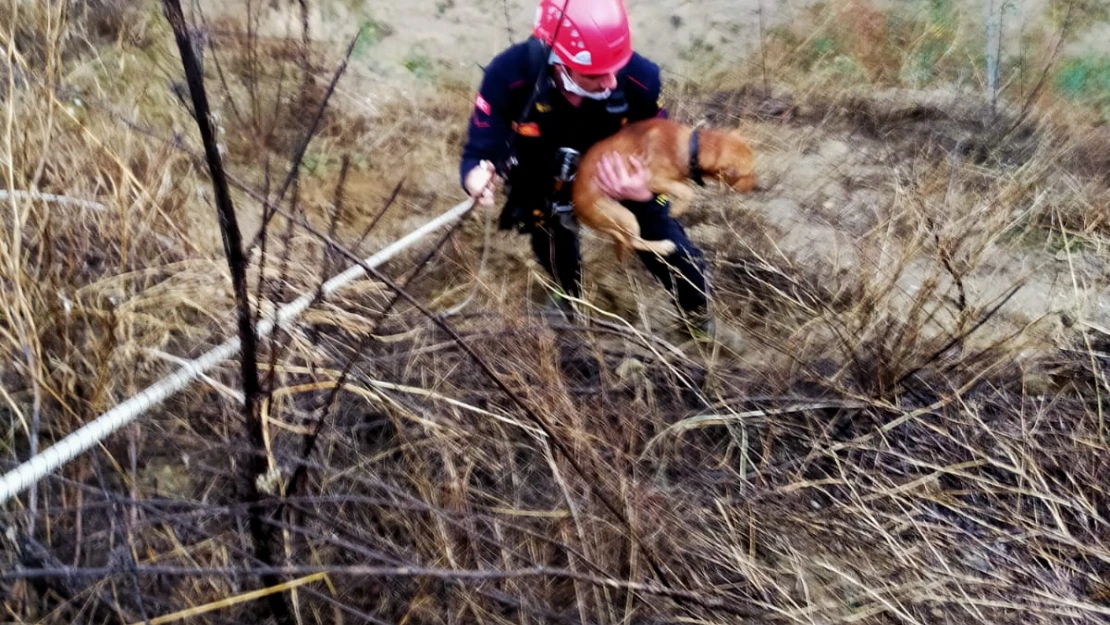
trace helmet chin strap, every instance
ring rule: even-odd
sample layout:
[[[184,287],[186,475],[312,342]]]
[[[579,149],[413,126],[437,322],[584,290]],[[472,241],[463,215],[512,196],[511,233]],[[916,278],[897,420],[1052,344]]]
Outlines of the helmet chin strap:
[[[551,64],[560,66],[563,70],[558,72],[561,77],[563,86],[566,91],[575,95],[586,98],[599,101],[608,99],[611,94],[611,89],[606,89],[600,92],[591,92],[584,89],[571,79],[567,70],[561,63],[554,62]]]

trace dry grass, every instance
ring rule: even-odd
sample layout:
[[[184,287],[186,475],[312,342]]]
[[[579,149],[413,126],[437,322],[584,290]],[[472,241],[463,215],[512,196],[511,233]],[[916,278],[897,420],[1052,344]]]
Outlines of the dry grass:
[[[261,345],[266,446],[253,450],[242,426],[237,368],[231,362],[3,508],[0,589],[7,623],[271,622],[263,597],[283,594],[297,623],[1095,623],[1110,617],[1110,438],[1104,413],[1110,333],[1100,321],[1110,183],[1096,161],[1110,146],[1067,102],[1045,95],[1026,118],[1016,106],[987,124],[973,99],[905,88],[903,46],[889,44],[889,17],[875,11],[855,23],[825,11],[866,69],[866,87],[774,49],[771,98],[760,80],[671,85],[674,116],[743,127],[760,149],[764,190],[744,199],[707,191],[686,223],[711,260],[718,317],[745,340],[706,348],[679,344],[657,285],[638,266],[607,263],[609,247],[587,238],[588,301],[599,308],[588,328],[548,322],[535,312],[540,287],[522,241],[493,235],[473,216],[452,235],[389,264],[384,271],[437,312],[467,303],[445,319],[458,339],[374,280],[352,285]],[[9,468],[233,332],[233,304],[192,119],[165,86],[179,75],[167,30],[143,5],[111,29],[45,1],[15,17],[0,10],[0,43],[22,55],[7,58],[3,142],[5,186],[97,202],[101,208],[43,200],[5,199],[0,260],[5,434],[0,467]],[[401,100],[367,115],[340,83],[282,207],[327,232],[363,256],[457,201],[454,161],[469,101],[464,89],[447,84],[438,98]],[[334,49],[304,53],[296,35],[269,43],[264,64],[247,37],[216,39],[205,59],[241,220],[261,224],[259,196],[274,197],[340,57]],[[282,304],[347,264],[307,231],[278,216],[251,259],[254,305]],[[264,453],[270,472],[258,477],[284,585],[265,589],[247,521],[245,461]],[[33,59],[56,59],[58,85],[34,71]],[[123,64],[135,79],[109,80],[108,68]],[[32,50],[61,31],[82,35]],[[898,42],[921,25],[899,24]]]

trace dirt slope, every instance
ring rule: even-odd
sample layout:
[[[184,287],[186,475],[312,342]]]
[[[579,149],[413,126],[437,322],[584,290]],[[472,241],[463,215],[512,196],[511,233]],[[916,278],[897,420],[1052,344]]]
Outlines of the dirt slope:
[[[1062,257],[1059,249],[1016,248],[997,240],[978,250],[957,281],[928,248],[902,250],[910,259],[896,262],[881,230],[898,210],[901,185],[913,184],[916,156],[900,150],[886,138],[859,136],[851,126],[824,127],[816,117],[788,124],[741,121],[759,151],[765,190],[741,201],[703,194],[702,214],[688,223],[695,241],[712,250],[731,234],[730,215],[719,212],[723,201],[765,228],[748,245],[769,243],[791,263],[798,263],[820,281],[851,273],[862,264],[882,276],[889,261],[898,267],[897,284],[909,302],[923,283],[936,278],[956,297],[962,288],[965,307],[986,308],[1021,278],[1028,282],[1003,308],[1008,332],[1036,320],[1056,319],[1062,313],[1108,326],[1106,292],[1091,281],[1103,266],[1093,255],[1081,251]],[[315,38],[342,44],[362,25],[367,37],[340,89],[340,100],[352,113],[385,123],[407,115],[385,134],[369,137],[368,153],[396,159],[419,190],[406,214],[381,232],[401,234],[459,198],[455,177],[458,141],[470,92],[480,79],[480,64],[529,31],[535,4],[518,0],[414,0],[403,3],[323,2],[310,6],[310,30]],[[740,76],[756,76],[761,32],[797,19],[811,1],[769,2],[762,0],[628,0],[638,49],[660,63],[669,78],[681,80],[712,68],[728,68]],[[653,284],[634,262],[613,272],[608,247],[587,232],[584,242],[588,277],[598,304],[626,316],[663,322],[671,312],[664,307],[645,307],[630,294],[644,288],[650,294]],[[504,235],[492,237],[483,276],[477,273],[484,237],[480,222],[465,230],[473,249],[460,252],[472,279],[479,278],[493,291],[535,290],[536,267],[522,238]],[[1045,0],[1012,3],[1006,19],[1007,46],[1038,24],[1051,5]],[[299,7],[294,2],[263,13],[261,35],[299,37]],[[941,93],[893,95],[908,105],[922,97],[958,116],[978,94]],[[1106,47],[1097,24],[1068,46],[1071,51]],[[981,206],[970,200],[946,204],[946,210],[964,220]],[[950,150],[959,136],[973,136],[976,129],[957,120],[950,125]],[[697,102],[673,102],[678,116],[692,119],[702,112]],[[213,15],[236,13],[234,6],[209,1],[206,11]],[[967,2],[956,5],[971,20],[982,13],[979,3]],[[736,124],[737,116],[718,109],[717,123]],[[391,134],[408,134],[408,142],[394,142]],[[464,288],[447,283],[445,293]],[[860,241],[881,241],[867,248]],[[440,103],[445,92],[452,103]]]

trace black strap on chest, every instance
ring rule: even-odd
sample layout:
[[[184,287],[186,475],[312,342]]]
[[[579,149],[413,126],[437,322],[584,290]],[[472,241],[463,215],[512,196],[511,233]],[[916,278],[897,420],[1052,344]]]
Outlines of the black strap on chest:
[[[549,82],[546,70],[547,66],[547,60],[551,53],[551,48],[533,36],[527,40],[528,68],[528,75],[533,77],[533,88],[528,99],[519,113],[518,123],[523,123],[531,116],[532,107],[539,101],[546,100]]]
[[[702,170],[699,159],[699,140],[700,128],[694,128],[690,136],[689,149],[689,175],[690,179],[700,186],[705,186]]]

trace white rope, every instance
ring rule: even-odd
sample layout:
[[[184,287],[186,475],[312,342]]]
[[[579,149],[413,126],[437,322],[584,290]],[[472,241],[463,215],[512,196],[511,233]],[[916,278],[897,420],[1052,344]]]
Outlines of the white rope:
[[[13,198],[27,200],[37,200],[49,203],[78,206],[102,212],[108,210],[106,205],[98,202],[79,199],[58,195],[33,191],[17,191],[0,190],[0,201],[8,200]]]
[[[28,460],[0,478],[0,504],[7,502],[12,497],[100,442],[150,409],[186,386],[209,369],[237,353],[241,346],[237,336],[196,359],[184,362],[179,370],[157,382],[78,429],[54,445]],[[364,264],[374,269],[438,228],[460,218],[473,207],[473,199],[468,199],[366,259]],[[268,318],[258,323],[257,332],[258,336],[266,336],[279,324],[286,324],[306,310],[316,298],[314,293],[305,295],[277,310],[273,318]],[[324,298],[346,284],[364,275],[366,271],[362,265],[355,265],[324,283],[320,292]]]

